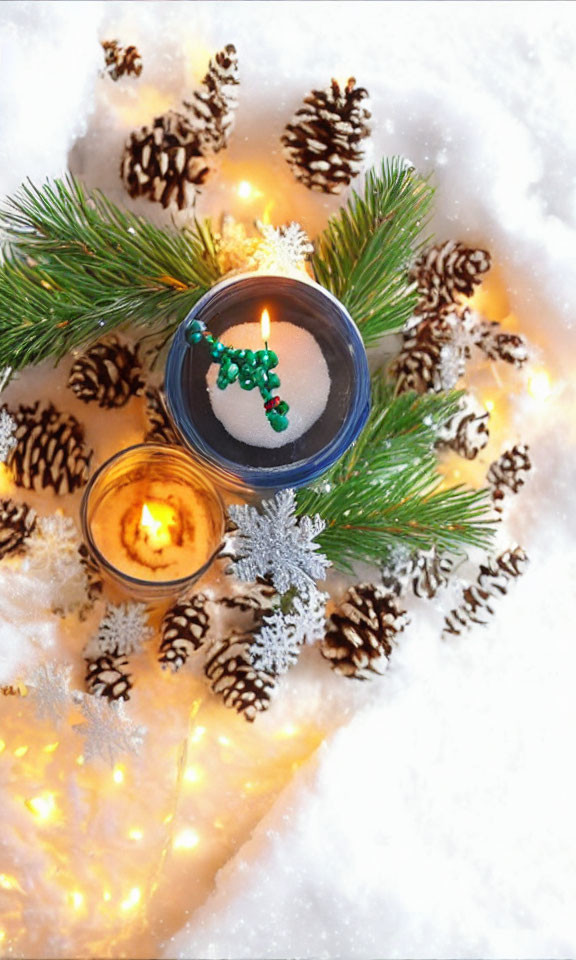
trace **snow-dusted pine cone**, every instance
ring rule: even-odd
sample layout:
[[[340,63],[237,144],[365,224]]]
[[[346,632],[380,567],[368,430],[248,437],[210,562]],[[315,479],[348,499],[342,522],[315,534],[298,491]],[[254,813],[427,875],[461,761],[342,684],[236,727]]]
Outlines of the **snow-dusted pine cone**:
[[[338,195],[360,171],[365,154],[362,142],[370,133],[368,122],[371,116],[363,102],[369,95],[364,88],[356,87],[354,78],[350,78],[343,87],[334,79],[327,90],[314,90],[304,100],[304,106],[299,109],[286,127],[282,139],[284,156],[291,167],[295,177],[310,189]]]
[[[437,445],[451,448],[461,456],[469,460],[474,459],[489,441],[489,413],[475,403],[471,397],[466,397],[461,404],[461,409],[442,425],[438,433]]]
[[[15,435],[17,442],[11,455],[10,466],[16,484],[26,489],[40,490],[51,488],[58,494],[67,494],[86,485],[92,452],[86,445],[84,429],[73,415],[60,413],[52,404],[37,403],[31,406],[20,405],[16,411],[9,411],[17,425]]]
[[[37,517],[35,512],[26,503],[18,503],[10,499],[0,499],[0,559],[19,550],[33,531],[36,524]]]
[[[417,285],[419,300],[416,312],[424,315],[452,307],[457,304],[462,296],[470,296],[491,266],[491,256],[486,250],[469,248],[460,242],[446,241],[445,243],[432,246],[419,257],[412,268],[410,276]]]
[[[414,574],[412,578],[412,590],[417,597],[434,598],[440,589],[447,585],[454,566],[453,559],[439,552],[434,547],[426,551],[419,551],[416,555],[414,563]]]
[[[226,146],[234,123],[238,101],[237,88],[239,84],[238,58],[234,45],[228,44],[210,60],[208,70],[202,82],[203,89],[194,92],[192,99],[184,104],[195,127],[199,131],[202,153],[217,153]]]
[[[497,322],[482,321],[478,324],[475,332],[474,341],[476,345],[489,359],[494,360],[500,359],[517,367],[521,367],[528,359],[528,347],[524,336],[503,331]]]
[[[423,550],[411,552],[407,550],[401,552],[399,556],[384,563],[381,570],[382,580],[382,586],[386,592],[393,593],[396,597],[400,597],[406,593],[409,586],[417,597],[433,598],[439,590],[448,584],[449,577],[453,568],[453,559],[439,552],[433,547],[428,550]]]
[[[486,565],[481,565],[476,582],[466,587],[463,592],[461,604],[446,615],[443,636],[458,636],[471,627],[474,623],[486,625],[495,611],[491,605],[494,599],[507,593],[510,581],[522,575],[528,562],[528,558],[523,548],[519,547],[508,550]]]
[[[147,442],[163,443],[177,445],[181,442],[168,416],[164,402],[162,390],[154,387],[150,387],[146,391],[145,395],[146,399],[146,414],[149,426],[145,438]]]
[[[205,181],[209,171],[209,166],[201,150],[199,133],[185,115],[176,111],[170,111],[154,119],[151,126],[144,126],[131,134],[125,146],[121,164],[121,177],[131,197],[143,196],[160,203],[165,208],[174,203],[179,209],[193,206],[197,187]]]
[[[87,667],[85,678],[87,692],[92,695],[105,698],[111,701],[128,700],[133,684],[127,669],[129,665],[127,658],[123,655],[108,653],[104,653],[93,659],[85,658]]]
[[[189,599],[175,604],[168,610],[163,620],[161,630],[161,642],[158,659],[163,668],[169,667],[175,672],[181,669],[191,655],[203,645],[210,627],[210,619],[206,606],[209,599],[203,594],[197,594]]]
[[[219,603],[223,606],[239,612],[252,612],[256,622],[262,618],[263,614],[269,611],[273,604],[274,598],[279,597],[277,592],[270,584],[257,582],[253,584],[242,584],[241,592],[235,595],[219,597]]]
[[[452,389],[465,372],[467,359],[470,355],[469,332],[472,322],[470,312],[466,310],[430,315],[404,332],[402,350],[391,364],[390,373],[397,381],[397,392],[412,390],[421,393]]]
[[[144,196],[167,207],[173,203],[181,210],[193,205],[198,187],[207,179],[210,165],[206,157],[219,151],[226,144],[233,120],[233,112],[236,106],[237,62],[234,46],[229,45],[211,61],[204,80],[205,90],[195,93],[191,102],[183,105],[182,110],[172,110],[154,119],[152,123],[132,133],[125,145],[120,170],[121,177],[131,197]]]
[[[141,395],[144,388],[139,350],[119,341],[117,337],[112,337],[90,347],[76,359],[71,369],[68,385],[78,398],[86,403],[95,402],[101,407],[106,408],[122,407],[133,397]]]
[[[128,76],[139,77],[142,71],[142,59],[140,53],[134,45],[130,45],[126,47],[121,47],[116,39],[109,41],[101,41],[101,45],[104,51],[105,57],[106,73],[110,76],[112,80],[116,81],[123,76]]]
[[[86,574],[88,599],[92,602],[97,599],[102,593],[104,585],[100,569],[87,548],[86,544],[81,543],[78,549],[81,564]]]
[[[351,588],[338,608],[331,616],[325,638],[320,645],[321,652],[335,671],[344,676],[364,680],[369,679],[372,674],[382,674],[386,668],[397,634],[401,632],[408,622],[406,614],[399,606],[397,598],[378,585],[362,584]]]
[[[492,500],[495,508],[498,512],[502,512],[502,505],[507,493],[518,493],[526,481],[527,475],[532,468],[532,464],[529,455],[529,446],[522,444],[517,444],[505,452],[495,461],[490,466],[487,473],[487,481],[491,489]]]
[[[253,667],[250,657],[250,650],[254,636],[250,633],[234,634],[221,641],[215,642],[205,666],[205,672],[214,693],[221,697],[225,705],[243,715],[248,722],[253,722],[257,714],[268,709],[275,689],[275,678]]]

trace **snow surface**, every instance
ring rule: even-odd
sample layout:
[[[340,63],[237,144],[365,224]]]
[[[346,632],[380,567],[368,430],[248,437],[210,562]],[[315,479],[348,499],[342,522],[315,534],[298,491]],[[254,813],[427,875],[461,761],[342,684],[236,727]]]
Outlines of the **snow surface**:
[[[10,192],[27,174],[37,179],[63,170],[67,160],[90,181],[122,199],[115,162],[126,133],[185,92],[190,81],[201,76],[210,51],[233,39],[241,57],[242,97],[233,145],[199,203],[199,212],[263,213],[258,201],[242,206],[234,190],[239,179],[252,180],[273,203],[272,219],[298,219],[313,233],[339,201],[312,196],[293,183],[280,157],[277,136],[305,92],[333,76],[355,75],[373,94],[374,158],[399,151],[422,169],[434,169],[437,194],[436,235],[477,242],[490,247],[519,325],[534,341],[555,385],[547,404],[512,396],[506,436],[530,443],[537,469],[509,519],[509,543],[517,538],[532,558],[531,567],[500,607],[493,624],[451,644],[440,643],[441,610],[420,604],[386,678],[348,693],[349,714],[294,780],[217,877],[215,891],[207,874],[186,927],[163,943],[166,957],[521,957],[567,957],[576,952],[576,774],[573,744],[575,726],[576,514],[574,506],[576,246],[576,7],[566,3],[331,2],[2,3],[0,15],[0,192]],[[142,85],[94,80],[101,59],[97,39],[114,35],[138,45],[144,58]],[[343,694],[307,659],[291,675],[287,704],[307,696],[325,711],[343,711]],[[25,609],[24,585],[2,578],[0,634],[29,643],[31,612]],[[46,623],[44,643],[54,643],[58,627]]]

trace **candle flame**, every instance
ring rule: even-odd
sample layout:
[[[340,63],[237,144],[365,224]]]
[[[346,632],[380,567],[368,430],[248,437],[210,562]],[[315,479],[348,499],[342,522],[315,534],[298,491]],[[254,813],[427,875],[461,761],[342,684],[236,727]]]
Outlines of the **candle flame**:
[[[172,541],[172,533],[176,519],[175,509],[168,504],[159,503],[143,503],[140,520],[140,528],[145,534],[149,545],[156,549],[161,549],[169,545]]]
[[[156,537],[161,529],[163,525],[162,521],[156,518],[148,505],[144,502],[142,509],[140,524],[146,531],[150,533],[152,537]]]
[[[261,327],[262,337],[265,342],[269,339],[270,333],[270,318],[268,310],[264,309],[261,316]]]

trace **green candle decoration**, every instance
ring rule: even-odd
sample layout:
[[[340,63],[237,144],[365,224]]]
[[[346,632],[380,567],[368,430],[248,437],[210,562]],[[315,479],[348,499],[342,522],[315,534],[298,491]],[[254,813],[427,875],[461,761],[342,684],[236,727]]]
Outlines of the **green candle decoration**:
[[[186,340],[191,346],[204,341],[209,348],[213,360],[221,365],[216,385],[223,390],[231,384],[237,381],[242,389],[251,390],[257,387],[264,401],[265,415],[272,428],[277,432],[282,432],[287,429],[289,422],[287,415],[290,405],[272,392],[280,386],[280,378],[272,371],[278,364],[278,358],[275,352],[269,349],[265,339],[265,350],[236,349],[227,346],[210,334],[204,322],[196,319],[192,321],[186,331]],[[263,328],[265,319],[269,322],[267,311],[263,312]]]

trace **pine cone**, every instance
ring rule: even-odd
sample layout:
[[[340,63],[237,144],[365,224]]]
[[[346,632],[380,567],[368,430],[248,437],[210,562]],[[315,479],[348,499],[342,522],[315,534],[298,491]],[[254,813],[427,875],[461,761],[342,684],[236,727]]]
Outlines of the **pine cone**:
[[[391,365],[390,372],[397,381],[397,392],[412,390],[420,393],[429,392],[438,392],[453,388],[466,371],[466,361],[470,355],[469,339],[472,320],[470,311],[464,310],[460,312],[439,313],[425,318],[404,332],[402,349]]]
[[[67,494],[86,485],[92,452],[85,444],[84,429],[74,416],[60,413],[52,404],[43,405],[38,402],[32,406],[19,406],[17,412],[10,412],[17,424],[15,435],[17,442],[11,457],[10,465],[16,484],[26,489],[40,490],[52,487],[57,494]]]
[[[304,106],[298,110],[286,128],[281,140],[284,147],[284,156],[291,167],[295,177],[310,189],[332,194],[339,194],[360,171],[364,155],[362,141],[371,134],[367,122],[371,115],[362,103],[369,95],[364,88],[355,87],[355,78],[350,78],[343,89],[335,79],[327,90],[314,90],[304,100]]]
[[[213,692],[221,697],[225,705],[243,715],[248,722],[253,722],[257,713],[268,710],[275,687],[275,678],[253,667],[250,658],[250,648],[253,641],[252,633],[235,634],[215,644],[205,667],[205,674],[210,682]]]
[[[481,565],[476,582],[466,587],[463,592],[461,604],[446,615],[443,636],[459,636],[474,623],[486,625],[494,612],[491,602],[494,598],[507,593],[509,582],[522,574],[528,561],[526,554],[520,546],[503,553],[487,565]]]
[[[139,77],[142,71],[142,61],[140,53],[135,46],[131,45],[125,48],[120,46],[117,40],[100,42],[105,54],[106,72],[114,82],[123,76],[130,76]]]
[[[326,636],[320,645],[321,653],[330,661],[333,669],[344,676],[364,680],[369,679],[371,674],[382,674],[386,668],[397,633],[402,631],[408,622],[405,611],[401,610],[395,597],[387,593],[380,587],[370,584],[362,584],[350,589],[336,612],[332,614]]]
[[[519,368],[528,360],[528,349],[526,341],[523,336],[502,331],[498,323],[483,321],[476,327],[475,343],[489,359],[494,360],[500,359]]]
[[[272,608],[273,601],[278,595],[277,591],[269,584],[265,582],[257,582],[253,584],[242,584],[242,593],[231,596],[222,596],[218,602],[223,606],[241,612],[252,612],[255,625],[261,621],[263,615]]]
[[[188,600],[177,603],[169,609],[163,620],[161,630],[161,642],[158,660],[164,668],[169,666],[175,672],[181,669],[191,654],[202,646],[210,627],[210,620],[206,607],[209,598],[202,594],[197,594]]]
[[[131,197],[145,196],[154,201],[161,202],[164,208],[174,203],[181,210],[193,205],[197,188],[206,180],[210,167],[205,155],[216,153],[225,146],[233,121],[233,112],[236,106],[235,87],[238,83],[236,51],[232,45],[228,45],[210,63],[208,72],[204,79],[205,90],[194,94],[192,102],[183,104],[183,109],[179,111],[172,110],[154,119],[152,126],[145,126],[131,134],[124,148],[120,174]]]
[[[0,560],[8,555],[19,551],[25,541],[33,531],[37,520],[36,513],[26,503],[17,503],[10,499],[1,499],[0,504]]]
[[[204,90],[195,91],[191,102],[183,102],[194,125],[200,134],[200,145],[203,153],[217,153],[226,146],[233,126],[238,100],[236,88],[239,84],[238,73],[238,60],[235,45],[229,44],[210,61],[207,73],[202,82]]]
[[[528,445],[519,444],[506,451],[495,461],[490,466],[487,473],[487,481],[491,489],[493,505],[498,512],[502,512],[503,502],[507,492],[517,494],[526,481],[527,473],[532,469]]]
[[[458,242],[449,241],[431,247],[415,262],[410,275],[412,281],[416,282],[419,296],[419,302],[416,312],[423,315],[452,307],[457,304],[462,296],[470,296],[491,266],[491,256],[486,250],[469,248]]]
[[[162,388],[158,389],[153,387],[146,390],[146,411],[148,422],[150,428],[145,436],[146,441],[150,442],[171,444],[172,445],[180,445],[181,442],[167,414],[163,398]]]
[[[104,653],[93,659],[86,658],[87,670],[85,678],[87,691],[92,695],[105,698],[111,701],[128,700],[133,686],[131,676],[127,671],[128,661],[125,656],[112,653]]]
[[[78,549],[81,564],[85,571],[87,583],[87,594],[90,602],[95,601],[102,593],[104,585],[100,570],[89,551],[85,543],[81,543]]]
[[[412,579],[412,586],[415,596],[431,599],[435,597],[439,590],[447,585],[454,566],[452,558],[440,553],[434,547],[427,551],[420,551],[416,556],[414,567],[414,575]]]
[[[204,183],[209,172],[209,166],[202,153],[200,135],[184,114],[172,110],[154,119],[152,126],[145,126],[131,134],[125,146],[121,164],[121,177],[131,197],[144,196],[161,203],[164,209],[174,202],[180,210],[192,206],[196,195],[196,187]]]
[[[489,441],[489,431],[488,427],[489,413],[483,410],[468,396],[461,405],[461,409],[444,423],[439,431],[437,445],[451,448],[461,456],[470,460],[474,459]]]
[[[68,386],[84,403],[97,402],[101,408],[118,408],[124,406],[131,397],[142,395],[144,387],[144,381],[141,376],[142,370],[138,346],[134,349],[120,342],[115,336],[104,342],[96,343],[76,359],[71,369]]]

